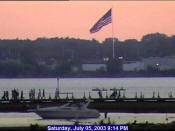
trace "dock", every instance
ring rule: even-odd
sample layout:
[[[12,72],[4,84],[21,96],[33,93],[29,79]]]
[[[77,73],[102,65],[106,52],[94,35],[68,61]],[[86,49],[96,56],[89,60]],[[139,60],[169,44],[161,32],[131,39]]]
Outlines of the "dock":
[[[139,113],[175,113],[175,98],[118,98],[114,99],[104,98],[91,98],[90,101],[91,101],[88,107],[89,108],[91,108],[99,110],[101,112],[113,112]],[[85,98],[74,98],[76,99],[70,98],[62,98],[58,99],[36,99],[30,100],[32,99],[14,100],[0,100],[0,112],[25,112],[29,109],[36,109],[37,105],[39,105],[41,107],[52,106],[66,104],[64,103],[70,102],[75,103],[84,102],[90,99]]]
[[[152,97],[148,98],[144,97],[144,95],[141,91],[139,96],[138,94],[137,96],[137,92],[136,92],[134,97],[130,98],[125,96],[125,90],[127,89],[121,88],[115,88],[109,89],[113,92],[108,97],[107,89],[94,88],[92,91],[96,91],[98,95],[98,97],[94,98],[92,97],[90,92],[89,91],[89,96],[87,97],[84,91],[84,96],[77,98],[74,96],[73,92],[59,92],[59,88],[56,88],[55,95],[56,96],[52,98],[50,94],[49,93],[49,97],[45,97],[45,89],[41,90],[40,88],[37,95],[34,88],[29,91],[29,96],[28,100],[27,98],[24,94],[22,90],[21,92],[21,96],[18,89],[13,89],[11,92],[12,95],[9,95],[10,91],[4,91],[4,95],[3,96],[1,100],[0,98],[0,112],[27,112],[27,110],[32,109],[36,109],[38,105],[39,106],[42,107],[55,106],[59,106],[66,103],[78,103],[90,101],[88,108],[97,109],[98,111],[103,113],[116,112],[121,113],[119,112],[128,113],[175,113],[175,97],[173,97],[172,92],[172,91],[168,93],[169,97],[165,98],[160,96],[158,91],[157,94],[154,90]],[[102,91],[103,92],[107,95],[106,96],[102,95]],[[64,97],[60,97],[60,94],[64,94]]]

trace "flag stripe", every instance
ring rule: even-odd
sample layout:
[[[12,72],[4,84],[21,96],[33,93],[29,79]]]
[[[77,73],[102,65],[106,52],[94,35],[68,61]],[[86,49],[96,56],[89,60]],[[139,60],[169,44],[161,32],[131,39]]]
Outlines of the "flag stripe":
[[[94,27],[89,31],[92,33],[94,33],[98,31],[104,26],[112,22],[111,16],[110,18],[106,19],[107,20],[97,22],[96,26],[95,24]]]
[[[99,31],[102,27],[112,22],[111,12],[111,8],[103,17],[98,20],[94,26],[90,29],[90,33],[94,33]]]
[[[107,21],[101,25],[97,26],[95,29],[91,30],[91,33],[94,33],[98,31],[104,26],[112,22],[110,19],[109,21]]]

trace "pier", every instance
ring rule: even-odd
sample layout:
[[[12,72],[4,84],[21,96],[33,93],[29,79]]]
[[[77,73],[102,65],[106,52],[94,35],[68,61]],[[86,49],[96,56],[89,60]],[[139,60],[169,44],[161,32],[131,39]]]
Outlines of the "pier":
[[[91,92],[89,92],[89,96],[87,97],[84,92],[83,96],[79,98],[76,98],[73,93],[74,92],[59,92],[58,87],[55,92],[55,96],[52,98],[49,93],[49,97],[45,97],[45,90],[43,89],[44,90],[39,89],[38,93],[35,92],[35,89],[31,89],[28,94],[29,98],[27,99],[22,90],[20,93],[18,89],[13,89],[10,95],[10,91],[4,91],[4,93],[1,99],[0,100],[0,112],[25,112],[29,109],[36,109],[37,107],[38,106],[43,107],[61,105],[69,102],[70,103],[76,103],[87,102],[85,101],[90,100],[88,107],[91,108],[96,109],[101,112],[106,113],[111,112],[142,113],[146,113],[144,112],[151,113],[175,113],[175,99],[172,94],[173,94],[171,90],[168,94],[169,97],[165,98],[161,97],[159,93],[160,92],[154,92],[152,93],[152,97],[148,98],[145,98],[143,93],[141,91],[139,95],[137,95],[137,91],[132,99],[125,96],[125,93],[126,89],[122,88],[115,88],[109,89],[113,92],[108,97],[107,89],[102,89],[96,88],[91,90],[96,92],[98,95],[98,97],[94,98],[91,96]],[[106,96],[102,95],[102,92],[106,94]],[[61,94],[65,95],[61,97],[60,96]]]
[[[128,112],[135,113],[146,113],[144,112],[151,113],[175,113],[175,98],[119,98],[115,99],[103,98],[91,98],[91,101],[88,107],[91,108],[93,108],[98,110],[101,112],[125,112],[130,113]],[[74,99],[70,98],[62,98],[58,99],[36,99],[32,100],[28,99],[18,100],[0,100],[0,112],[25,112],[29,109],[36,109],[37,105],[41,106],[39,107],[52,106],[64,104],[68,102],[78,103],[87,101],[89,99],[83,98],[78,98]]]

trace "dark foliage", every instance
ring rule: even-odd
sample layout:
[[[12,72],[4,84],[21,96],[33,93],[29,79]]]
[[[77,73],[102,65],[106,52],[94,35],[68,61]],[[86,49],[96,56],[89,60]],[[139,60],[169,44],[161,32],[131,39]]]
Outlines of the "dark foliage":
[[[39,38],[35,40],[21,40],[17,39],[9,40],[0,40],[0,75],[10,75],[14,76],[25,75],[37,75],[35,74],[44,75],[51,75],[58,74],[62,75],[71,73],[71,68],[73,65],[77,65],[84,62],[89,62],[93,61],[93,62],[101,60],[106,57],[112,58],[112,38],[107,38],[101,43],[94,39],[90,40],[77,39],[71,38]],[[159,57],[175,55],[175,36],[168,37],[165,34],[155,33],[146,35],[139,41],[135,39],[131,39],[123,41],[119,41],[118,39],[115,39],[115,54],[116,58],[122,56],[126,60],[139,60],[146,57]],[[108,61],[108,74],[116,73],[120,72],[121,68],[120,66],[121,62],[112,61]],[[117,64],[119,68],[110,68]],[[98,71],[99,74],[104,72],[103,69]],[[148,70],[154,70],[153,68]]]

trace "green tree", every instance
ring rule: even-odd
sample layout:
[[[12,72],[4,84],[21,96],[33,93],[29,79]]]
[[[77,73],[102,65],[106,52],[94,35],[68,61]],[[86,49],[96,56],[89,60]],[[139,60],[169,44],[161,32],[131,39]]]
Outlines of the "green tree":
[[[7,62],[2,65],[1,66],[2,69],[3,67],[2,74],[10,76],[16,76],[22,74],[23,74],[24,69],[22,65],[12,61],[8,61],[10,62]]]
[[[70,61],[66,61],[62,63],[61,64],[56,66],[55,69],[55,73],[61,76],[61,75],[65,75],[66,74],[71,73],[71,68],[72,62]]]
[[[122,70],[122,61],[118,59],[112,59],[108,61],[107,64],[107,72],[110,74],[116,74],[121,72]]]

